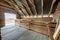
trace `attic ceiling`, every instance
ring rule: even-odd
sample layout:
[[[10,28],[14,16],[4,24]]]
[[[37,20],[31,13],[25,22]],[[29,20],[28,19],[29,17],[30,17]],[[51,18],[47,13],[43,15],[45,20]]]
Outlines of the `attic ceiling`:
[[[2,1],[0,0],[0,6],[2,6],[13,9],[17,12],[22,16],[35,16],[42,15],[43,16],[44,15],[48,15],[49,17],[52,13],[53,15],[55,11],[59,2],[59,0],[4,0]]]

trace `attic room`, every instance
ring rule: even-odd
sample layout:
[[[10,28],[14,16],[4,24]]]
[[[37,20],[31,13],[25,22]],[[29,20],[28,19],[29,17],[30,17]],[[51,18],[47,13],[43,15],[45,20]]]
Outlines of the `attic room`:
[[[60,0],[0,0],[0,40],[60,40]]]

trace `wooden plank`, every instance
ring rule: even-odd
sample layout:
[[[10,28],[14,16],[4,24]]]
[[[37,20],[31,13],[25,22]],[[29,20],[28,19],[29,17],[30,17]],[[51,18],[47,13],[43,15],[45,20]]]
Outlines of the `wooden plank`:
[[[41,14],[43,18],[43,13],[44,15],[43,10],[43,3],[44,5],[43,0],[41,0],[41,6],[42,10]]]
[[[55,28],[50,28],[49,26],[49,36],[51,40],[54,40],[53,35],[55,30],[53,29]]]
[[[32,16],[33,15],[28,4],[26,0],[22,1],[24,0],[20,0],[20,1],[22,4],[26,9],[28,13]]]
[[[28,21],[28,20],[25,21],[25,20],[21,20],[20,23],[17,24],[20,24],[20,26],[24,27],[23,27],[33,31],[38,32],[38,33],[45,34],[45,35],[50,35],[48,34],[48,28],[46,26],[38,26],[38,25],[33,25],[33,24],[31,24],[31,21]],[[17,21],[16,21],[17,22]],[[43,30],[44,29],[44,30]],[[43,31],[43,32],[42,32]]]
[[[0,2],[0,5],[5,6],[5,7],[13,9],[12,7],[4,3]]]
[[[57,40],[60,40],[60,34],[59,37],[58,36]]]
[[[32,12],[31,11],[29,8],[29,7],[22,3],[23,6],[26,10],[29,15],[30,16]]]
[[[29,16],[29,15],[26,10],[23,6],[21,2],[17,0],[15,0],[16,3],[23,12],[25,14],[28,16]],[[18,5],[18,3],[19,3],[19,4]]]
[[[30,30],[32,30],[39,33],[47,35],[49,35],[48,30],[48,28],[43,26],[31,25],[30,26]],[[43,29],[44,29],[44,30],[43,31]]]
[[[29,3],[28,0],[26,0],[27,4],[31,12],[31,16],[33,16],[33,14],[30,7],[29,7]]]
[[[34,0],[32,0],[32,3],[31,0],[29,0],[29,1],[31,5],[29,5],[33,7],[30,7],[33,13],[37,16],[37,13],[36,8],[34,4]],[[33,10],[34,10],[34,11],[33,12]]]
[[[7,2],[12,6],[17,8],[13,8],[16,10],[18,10],[18,12],[24,16],[25,16],[22,11],[21,11],[17,5],[9,1],[4,0]]]
[[[48,12],[48,16],[49,18],[52,11],[53,7],[53,6],[56,1],[57,0],[53,0],[51,6],[49,13]]]
[[[16,10],[12,9],[2,6],[0,6],[0,8],[3,8],[9,10],[14,11]]]
[[[57,40],[57,39],[60,34],[60,23],[59,25],[55,32],[53,36],[54,39]]]
[[[35,4],[34,5],[34,0],[30,0],[34,6],[34,8],[36,12],[36,16],[38,16],[38,15]]]
[[[0,40],[1,40],[1,27],[0,29]]]
[[[17,20],[17,24],[18,24],[23,27],[33,31],[38,32],[38,33],[42,33],[42,34],[49,35],[50,33],[49,33],[50,31],[49,31],[49,28],[50,26],[49,26],[50,24],[49,25],[50,21],[43,21],[43,20],[41,21],[41,19],[38,18],[38,20],[36,18],[34,19],[33,18],[30,19],[30,18],[20,19],[20,20]],[[38,20],[40,20],[38,21]],[[52,25],[52,26],[54,26]],[[52,27],[53,28],[53,27]],[[44,30],[43,29],[44,29]],[[42,32],[43,31],[43,32]]]
[[[60,10],[60,3],[59,1],[56,11]]]

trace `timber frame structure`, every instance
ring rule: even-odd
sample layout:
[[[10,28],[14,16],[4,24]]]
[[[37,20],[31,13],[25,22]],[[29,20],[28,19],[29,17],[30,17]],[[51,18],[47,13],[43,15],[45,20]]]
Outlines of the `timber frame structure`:
[[[42,33],[42,34],[48,35],[51,38],[51,40],[60,40],[59,38],[60,38],[59,34],[60,35],[60,0],[49,0],[49,1],[48,0],[39,0],[37,1],[37,0],[3,0],[3,1],[2,0],[0,1],[0,8],[7,9],[8,10],[14,11],[16,14],[18,14],[20,18],[20,19],[17,19],[15,20],[16,21],[16,25],[20,25],[21,24],[21,26],[24,26],[24,28],[26,28],[33,31],[38,32],[38,33]],[[0,28],[2,28],[2,26],[4,26],[4,25],[0,24]],[[0,39],[1,39],[1,32],[0,32]],[[0,20],[4,20],[0,17]],[[1,15],[1,10],[0,10],[0,15]],[[45,16],[46,14],[47,16]],[[42,31],[44,31],[42,32]],[[1,30],[1,29],[0,29]],[[43,30],[44,29],[44,30]]]

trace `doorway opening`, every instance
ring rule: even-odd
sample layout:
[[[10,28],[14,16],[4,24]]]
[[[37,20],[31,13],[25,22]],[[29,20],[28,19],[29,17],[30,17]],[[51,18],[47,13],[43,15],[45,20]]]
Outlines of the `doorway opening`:
[[[4,13],[5,17],[5,26],[8,25],[14,25],[15,24],[16,14],[12,13]]]

